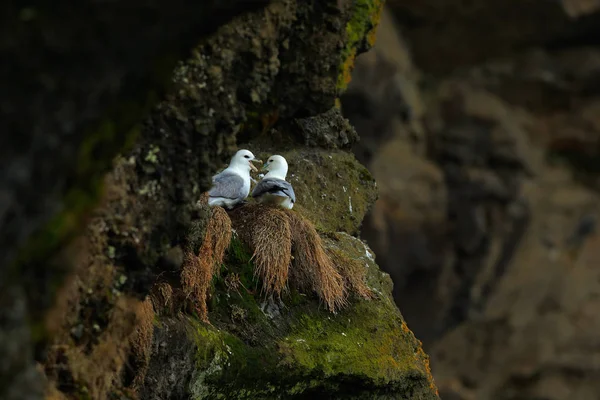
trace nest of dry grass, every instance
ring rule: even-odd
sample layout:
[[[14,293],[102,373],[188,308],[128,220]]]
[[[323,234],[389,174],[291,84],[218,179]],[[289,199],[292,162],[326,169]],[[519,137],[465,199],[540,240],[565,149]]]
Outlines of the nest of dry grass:
[[[364,298],[371,298],[371,292],[364,282],[365,274],[363,266],[345,257],[342,253],[327,249],[312,223],[296,212],[263,205],[250,204],[235,210],[230,214],[233,226],[240,238],[253,252],[252,259],[255,266],[255,272],[263,284],[263,290],[268,295],[274,294],[279,295],[286,287],[288,281],[302,291],[314,291],[330,311],[335,312],[347,305],[349,291],[353,291]]]
[[[219,269],[231,240],[231,221],[226,211],[220,207],[214,207],[206,229],[204,239],[197,255],[190,252],[185,254],[181,277],[182,289],[186,298],[192,302],[198,315],[203,321],[208,322],[208,316],[207,301],[211,282],[214,275],[218,274]]]
[[[262,283],[263,293],[280,295],[285,288],[287,283],[292,250],[290,225],[287,216],[282,210],[265,206],[248,205],[234,210],[231,214],[233,224],[239,237],[253,251],[252,260],[255,266],[255,275]]]
[[[344,307],[347,303],[347,291],[342,277],[332,260],[325,251],[325,247],[319,235],[311,222],[295,212],[288,211],[287,214],[293,233],[292,239],[294,260],[293,261],[295,273],[293,277],[297,285],[301,287],[309,287],[313,289],[325,304],[330,311],[334,312]]]
[[[366,299],[372,298],[372,293],[365,282],[365,270],[362,264],[345,256],[342,252],[332,247],[327,247],[311,222],[296,212],[259,204],[246,204],[227,213],[222,207],[214,207],[205,232],[198,254],[188,251],[185,255],[181,278],[183,296],[190,301],[199,318],[208,323],[208,313],[207,302],[212,279],[217,274],[231,240],[233,227],[241,241],[247,245],[252,252],[251,259],[253,263],[255,276],[261,283],[262,294],[269,296],[280,296],[287,288],[288,282],[301,291],[314,291],[330,312],[335,312],[348,305],[348,295],[352,292]],[[167,284],[156,286],[152,297],[155,305],[172,311],[174,306],[174,290]]]

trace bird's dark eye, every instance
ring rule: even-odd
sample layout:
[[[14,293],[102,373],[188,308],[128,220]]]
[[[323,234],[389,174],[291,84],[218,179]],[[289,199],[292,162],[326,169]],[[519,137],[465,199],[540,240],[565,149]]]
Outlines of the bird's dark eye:
[[[248,155],[243,156],[248,159],[251,157]]]

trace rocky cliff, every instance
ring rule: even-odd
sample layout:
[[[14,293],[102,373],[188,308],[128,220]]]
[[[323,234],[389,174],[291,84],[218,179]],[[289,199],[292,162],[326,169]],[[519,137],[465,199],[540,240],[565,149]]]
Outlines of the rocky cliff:
[[[146,399],[221,398],[438,398],[425,354],[391,299],[391,278],[379,270],[369,247],[357,237],[362,221],[378,194],[371,174],[347,150],[358,141],[353,127],[341,116],[337,99],[348,84],[355,56],[373,45],[381,1],[310,1],[280,0],[267,3],[258,1],[132,4],[125,7],[84,3],[76,8],[12,7],[4,16],[17,33],[2,48],[13,60],[3,75],[26,74],[28,85],[19,80],[3,94],[2,109],[14,138],[4,146],[6,200],[3,224],[3,246],[0,390],[1,398],[142,398]],[[274,152],[284,154],[290,163],[290,179],[299,197],[293,212],[272,211],[257,224],[254,218],[210,210],[200,200],[213,175],[239,145],[265,157]],[[242,232],[260,224],[287,234],[290,247],[283,290],[271,292],[251,238]]]
[[[598,1],[569,1],[485,2],[389,1],[383,14],[375,50],[359,57],[352,82],[342,100],[344,115],[350,119],[363,140],[354,147],[358,158],[366,164],[378,182],[380,197],[366,221],[363,234],[378,255],[378,262],[395,279],[394,295],[409,324],[432,356],[432,368],[443,399],[594,399],[600,396],[598,381],[598,278],[595,228],[598,215],[598,81],[600,70]]]

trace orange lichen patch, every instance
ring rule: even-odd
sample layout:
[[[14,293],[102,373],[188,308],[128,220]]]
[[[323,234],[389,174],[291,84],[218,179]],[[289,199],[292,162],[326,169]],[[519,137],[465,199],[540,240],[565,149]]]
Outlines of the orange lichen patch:
[[[379,0],[358,0],[353,3],[352,16],[346,27],[346,34],[347,36],[345,48],[342,53],[342,61],[339,70],[337,87],[341,91],[345,90],[350,80],[355,58],[357,54],[357,50],[366,39],[367,47],[366,51],[375,43],[376,37],[376,32],[383,6],[383,1]]]
[[[368,45],[371,47],[375,44],[377,35],[377,28],[378,28],[383,8],[383,1],[377,1],[374,10],[370,15],[370,20],[372,28],[366,35]]]
[[[340,77],[338,80],[338,87],[345,89],[348,85],[352,78],[352,73],[354,66],[356,55],[356,49],[352,48],[342,64]]]
[[[185,254],[181,277],[182,288],[186,298],[192,301],[201,320],[208,322],[208,312],[207,305],[208,293],[213,276],[219,272],[219,268],[225,256],[225,252],[231,241],[232,232],[231,229],[231,221],[225,210],[220,207],[214,207],[206,229],[204,239],[200,248],[198,255],[189,252]]]
[[[415,358],[416,364],[424,375],[426,376],[429,384],[430,389],[435,392],[437,396],[439,396],[439,392],[437,387],[434,381],[430,366],[429,357],[424,351],[422,346],[422,342],[416,339],[417,344],[415,354]],[[401,329],[404,333],[414,337],[414,335],[405,322],[406,321],[402,321],[401,325]]]

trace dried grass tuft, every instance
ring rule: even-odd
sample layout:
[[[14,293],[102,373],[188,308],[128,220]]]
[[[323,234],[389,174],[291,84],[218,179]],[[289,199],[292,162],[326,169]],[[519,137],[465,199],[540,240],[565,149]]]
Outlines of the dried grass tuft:
[[[166,310],[168,314],[172,314],[174,310],[174,299],[173,288],[169,283],[165,282],[159,282],[154,284],[151,290],[150,294],[150,298],[152,302],[154,308],[159,314],[161,310]]]
[[[287,211],[286,214],[290,222],[292,232],[293,260],[294,278],[300,287],[310,286],[317,294],[331,312],[335,312],[347,305],[347,291],[344,285],[344,280],[327,254],[321,238],[310,221],[292,211]]]
[[[208,205],[209,196],[208,192],[205,192],[200,195],[198,202],[199,205]]]
[[[239,236],[250,248],[253,252],[252,259],[255,266],[255,275],[261,280],[263,291],[268,295],[274,294],[279,295],[285,288],[287,283],[292,249],[291,231],[288,217],[282,210],[272,207],[257,205],[247,205],[232,212],[233,223]]]
[[[131,359],[132,365],[135,375],[131,386],[136,390],[142,386],[149,366],[154,330],[154,316],[155,318],[154,308],[150,297],[147,297],[137,308],[136,313],[138,322],[130,342],[131,346]]]
[[[213,276],[219,272],[219,267],[225,257],[225,252],[229,245],[231,240],[231,221],[226,211],[220,207],[213,207],[212,214],[208,222],[203,242],[200,248],[198,255],[189,252],[185,254],[181,278],[182,287],[186,297],[191,300],[195,307],[199,317],[204,321],[208,323],[208,315],[207,302],[209,289]]]
[[[366,271],[360,261],[349,258],[341,251],[334,248],[327,248],[312,223],[297,212],[258,204],[249,204],[230,212],[232,224],[242,242],[249,246],[253,253],[252,257],[256,274],[262,281],[266,295],[281,294],[288,282],[303,292],[314,291],[332,313],[348,305],[348,295],[350,291],[366,299],[373,299],[373,293],[365,283]]]
[[[51,347],[48,352],[48,359],[45,366],[46,374],[54,380],[61,374],[70,374],[71,380],[87,388],[90,398],[97,399],[106,399],[114,388],[118,387],[130,351],[136,328],[141,321],[140,304],[138,300],[127,298],[121,298],[113,308],[107,327],[97,338],[97,342],[90,350],[83,346],[56,345]]]

